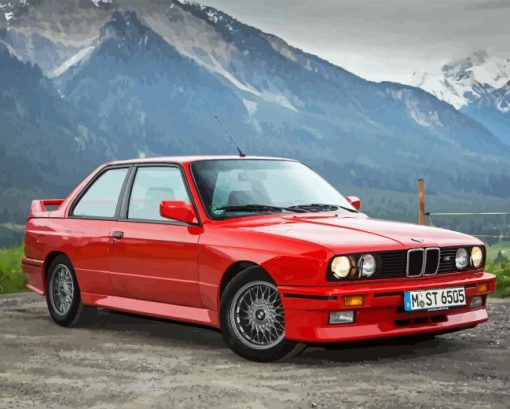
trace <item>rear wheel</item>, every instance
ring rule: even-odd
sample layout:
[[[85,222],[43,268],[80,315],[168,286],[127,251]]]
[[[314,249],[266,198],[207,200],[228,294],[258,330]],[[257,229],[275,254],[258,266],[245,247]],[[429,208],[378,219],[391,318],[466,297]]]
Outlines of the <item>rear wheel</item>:
[[[77,280],[70,260],[65,255],[59,255],[53,260],[48,269],[47,284],[47,294],[46,299],[50,315],[55,322],[62,326],[70,326],[76,324],[82,315],[83,311],[83,305],[80,299],[80,292]]]
[[[239,355],[250,360],[263,362],[272,361],[296,355],[304,349],[306,345],[286,340],[285,335],[285,316],[283,306],[276,286],[262,269],[252,267],[238,274],[227,286],[221,299],[220,317],[223,337],[228,346]]]

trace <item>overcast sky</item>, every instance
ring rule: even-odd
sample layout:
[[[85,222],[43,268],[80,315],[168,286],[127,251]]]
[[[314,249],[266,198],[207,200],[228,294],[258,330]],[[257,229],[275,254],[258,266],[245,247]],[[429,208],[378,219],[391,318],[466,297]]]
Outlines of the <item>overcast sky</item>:
[[[402,82],[408,81],[413,72],[423,70],[437,72],[444,63],[463,57],[480,48],[497,55],[510,56],[510,0],[198,0],[201,4],[213,6],[251,25],[279,36],[292,45],[318,55],[363,77],[376,81],[387,80]]]

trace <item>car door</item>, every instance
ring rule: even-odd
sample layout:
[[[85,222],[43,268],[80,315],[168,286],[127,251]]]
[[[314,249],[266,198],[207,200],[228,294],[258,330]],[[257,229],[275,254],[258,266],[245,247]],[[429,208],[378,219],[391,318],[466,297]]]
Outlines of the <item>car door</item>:
[[[81,292],[86,293],[108,295],[112,293],[112,288],[108,270],[109,270],[108,260],[112,225],[118,216],[120,209],[120,197],[127,178],[129,166],[107,168],[100,172],[84,189],[72,205],[67,219],[61,221],[61,228],[65,245],[64,251],[68,254],[74,267],[80,287]]]
[[[198,244],[201,227],[163,218],[159,213],[160,202],[164,200],[180,200],[190,203],[191,199],[180,167],[172,165],[139,165],[134,168],[130,178],[129,187],[126,191],[121,217],[116,223],[111,242],[110,259],[110,274],[115,294],[124,297],[147,300],[178,305],[201,306],[198,279]]]

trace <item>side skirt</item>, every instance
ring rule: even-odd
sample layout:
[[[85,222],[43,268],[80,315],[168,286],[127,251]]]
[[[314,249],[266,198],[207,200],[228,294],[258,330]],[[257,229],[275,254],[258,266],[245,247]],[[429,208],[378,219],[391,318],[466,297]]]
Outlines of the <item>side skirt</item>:
[[[217,312],[208,309],[178,305],[169,304],[136,299],[87,293],[81,292],[81,300],[84,305],[97,307],[136,314],[199,324],[220,328]]]

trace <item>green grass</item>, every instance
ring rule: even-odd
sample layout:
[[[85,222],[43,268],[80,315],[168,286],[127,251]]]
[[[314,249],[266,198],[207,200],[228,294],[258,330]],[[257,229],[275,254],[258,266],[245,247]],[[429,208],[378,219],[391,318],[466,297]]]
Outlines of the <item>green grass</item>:
[[[0,249],[0,293],[9,293],[23,291],[26,283],[25,277],[21,269],[21,259],[23,255],[23,246],[7,248]],[[490,260],[486,267],[486,271],[495,274],[497,278],[497,290],[494,296],[501,297],[510,297],[510,262],[502,263],[495,263]],[[495,254],[502,248],[492,249],[493,245],[489,251],[494,250]]]
[[[21,269],[21,261],[23,254],[23,246],[16,246],[18,247],[4,248],[0,249],[0,293],[7,293],[18,292],[24,290],[26,282],[25,277]]]
[[[510,241],[504,240],[505,241],[502,240],[497,243],[493,245],[489,246],[487,246],[487,258],[488,260],[493,261],[496,257],[499,251],[510,260]]]
[[[498,297],[510,297],[510,262],[500,263],[495,263],[489,262],[486,267],[486,271],[496,275],[497,279],[497,289],[494,295]]]

